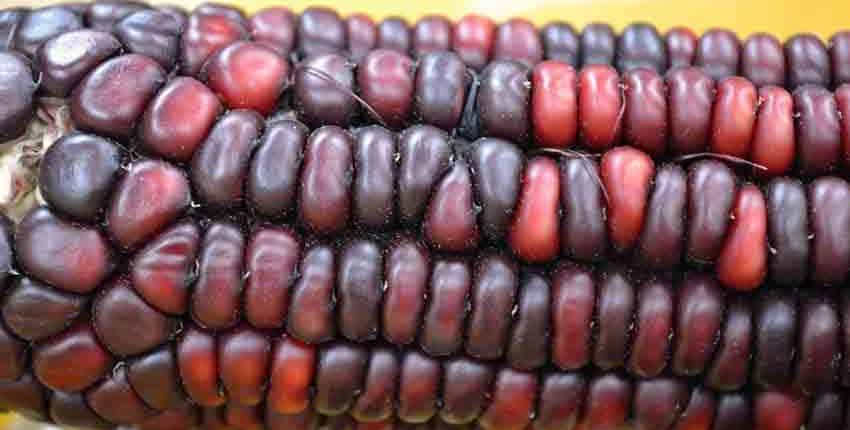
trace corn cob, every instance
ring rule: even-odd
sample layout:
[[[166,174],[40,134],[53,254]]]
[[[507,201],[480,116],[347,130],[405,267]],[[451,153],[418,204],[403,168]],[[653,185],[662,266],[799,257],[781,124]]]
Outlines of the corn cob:
[[[608,429],[630,422],[637,428],[840,428],[844,423],[850,295],[830,288],[847,280],[850,184],[828,174],[842,169],[848,148],[850,88],[844,84],[845,34],[835,35],[829,51],[812,36],[795,36],[783,46],[768,35],[755,35],[741,45],[733,33],[714,29],[698,40],[686,29],[673,29],[664,39],[648,24],[629,25],[618,38],[607,25],[589,25],[579,37],[568,24],[549,24],[539,31],[521,18],[498,25],[474,15],[453,24],[439,16],[424,17],[412,30],[399,18],[375,23],[363,14],[342,20],[330,9],[310,8],[299,17],[280,7],[248,17],[230,7],[207,3],[186,16],[180,10],[109,1],[0,14],[0,33],[18,53],[0,53],[10,108],[0,122],[3,140],[23,134],[38,96],[67,97],[75,132],[62,137],[45,153],[38,181],[45,206],[34,209],[16,226],[3,225],[0,262],[0,406],[65,426],[165,428],[363,428]]]
[[[646,201],[651,181],[667,207],[673,193],[683,212],[688,195],[712,195],[728,211],[749,199],[762,202],[758,218],[739,208],[730,229],[710,226],[729,215],[684,216],[701,235],[719,234],[722,252],[733,248],[731,260],[755,260],[750,243],[735,240],[735,230],[767,232],[767,204],[758,186],[744,185],[738,190],[733,172],[715,159],[693,163],[689,177],[674,163],[655,173],[649,156],[627,146],[608,151],[600,163],[564,156],[559,162],[539,154],[528,161],[514,145],[493,138],[451,148],[447,134],[434,127],[418,126],[400,133],[397,154],[394,133],[375,125],[351,133],[330,125],[311,132],[294,120],[273,121],[265,131],[257,113],[235,109],[221,118],[192,157],[188,174],[166,161],[141,158],[124,163],[123,149],[101,136],[77,134],[62,138],[49,149],[42,164],[42,194],[51,207],[34,209],[16,228],[15,249],[24,276],[11,285],[2,306],[7,357],[6,379],[43,383],[49,390],[96,393],[85,398],[98,417],[114,424],[138,423],[158,408],[169,409],[179,397],[161,387],[184,387],[192,402],[217,408],[243,391],[246,378],[263,385],[270,341],[266,330],[283,331],[305,348],[322,348],[340,338],[371,344],[379,338],[400,348],[414,342],[434,365],[452,356],[502,363],[516,372],[536,372],[553,367],[567,371],[621,370],[636,378],[658,378],[668,372],[681,377],[700,376],[707,387],[720,392],[754,386],[770,391],[790,387],[801,396],[823,395],[846,383],[840,326],[850,300],[823,289],[794,290],[767,288],[757,296],[726,296],[719,282],[702,274],[659,276],[602,265],[594,272],[566,261],[520,274],[518,264],[556,258],[548,247],[560,238],[560,178],[580,196],[592,195],[609,217],[596,216],[607,243],[604,254],[619,259],[643,236],[663,238],[664,234],[642,232],[644,214],[619,210],[616,205],[641,192]],[[849,185],[836,177],[813,180],[808,195],[801,184],[785,177],[771,183],[766,193],[786,206],[770,214],[792,214],[786,207],[812,208],[812,226],[826,228]],[[155,380],[150,376],[132,377],[137,360],[142,368],[166,359],[181,378],[132,390],[151,401],[124,395],[132,403],[115,411],[108,408],[130,386]],[[837,246],[818,244],[843,234],[815,234],[812,276],[807,274],[809,257],[797,259],[803,283],[841,283],[844,279],[818,279],[818,262],[828,265],[825,275],[847,272],[831,255],[817,256],[819,248],[834,252]],[[241,226],[216,214],[223,210],[239,215],[244,208],[285,225]],[[693,192],[694,183],[717,184],[717,171],[729,194]],[[116,363],[128,363],[127,382],[104,379]],[[503,251],[480,249],[480,244],[506,240],[519,261]],[[479,424],[491,428],[516,428],[507,414]],[[687,239],[682,232],[666,235],[681,245],[690,241],[710,250],[707,240]],[[321,367],[321,355],[311,351],[304,366]],[[297,398],[307,401],[311,381],[303,381]],[[362,378],[329,364],[336,377]],[[252,402],[267,401],[255,389],[248,394]],[[623,164],[630,165],[631,183],[624,180]],[[260,174],[277,166],[271,182]],[[807,244],[808,230],[795,237]],[[424,244],[415,239],[421,223]],[[719,279],[729,279],[718,262]],[[378,229],[402,234],[370,234]],[[314,373],[296,365],[301,376]],[[770,221],[780,229],[788,222]],[[598,169],[601,186],[592,179]],[[631,416],[624,405],[621,419]],[[610,190],[606,204],[601,189]],[[418,421],[416,410],[407,420]]]

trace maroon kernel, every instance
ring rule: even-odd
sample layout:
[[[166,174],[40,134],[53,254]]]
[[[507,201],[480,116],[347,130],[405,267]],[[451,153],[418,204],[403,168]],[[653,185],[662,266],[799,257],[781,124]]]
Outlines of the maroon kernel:
[[[111,204],[106,215],[109,233],[116,242],[126,250],[137,246],[162,230],[175,220],[189,207],[191,198],[189,182],[181,170],[167,162],[143,159],[133,163],[114,191]]]
[[[156,413],[150,407],[145,404],[133,390],[127,378],[127,366],[120,365],[115,368],[109,376],[86,393],[86,401],[95,413],[110,423],[127,425],[138,424]]]
[[[440,15],[427,15],[418,20],[413,28],[412,37],[412,54],[414,58],[419,58],[428,53],[438,51],[449,51],[451,47],[452,25],[450,21],[445,17]]]
[[[412,60],[404,54],[384,48],[370,51],[359,63],[357,71],[357,81],[359,94],[378,116],[377,120],[384,123],[391,128],[400,128],[408,122],[413,102],[414,90],[414,77]]]
[[[264,227],[254,232],[246,248],[246,269],[248,274],[246,280],[243,303],[246,320],[255,327],[262,329],[272,329],[282,327],[287,317],[290,291],[297,275],[296,271],[301,249],[298,237],[292,232],[284,228]]]
[[[132,289],[127,279],[121,277],[99,295],[94,301],[92,312],[93,327],[98,337],[105,347],[116,356],[123,357],[135,355],[150,351],[168,342],[175,328],[176,323],[143,301]]]
[[[274,50],[282,56],[286,57],[295,50],[296,34],[296,15],[287,7],[278,6],[276,7],[268,7],[257,12],[252,15],[249,22],[251,35],[253,40],[266,46]]]
[[[181,222],[168,229],[146,244],[133,258],[131,265],[131,277],[134,289],[152,306],[162,312],[173,315],[185,313],[188,306],[189,286],[193,271],[201,234],[200,230],[194,222]]]
[[[128,366],[128,379],[133,389],[145,403],[157,410],[166,410],[175,408],[183,404],[186,400],[179,374],[176,356],[170,345],[149,353],[130,362]]]
[[[59,218],[45,207],[38,207],[30,212],[18,225],[15,239],[18,262],[25,271],[37,279],[66,291],[76,293],[89,293],[96,289],[107,277],[113,269],[112,252],[106,240],[97,229],[76,225]]]
[[[85,323],[78,323],[59,335],[53,337],[35,347],[32,356],[32,368],[34,374],[42,384],[54,390],[68,392],[80,392],[89,387],[108,373],[112,367],[113,358],[99,343],[91,326]]]
[[[168,159],[181,162],[190,160],[209,132],[223,110],[223,106],[216,95],[205,85],[191,77],[177,77],[169,82],[154,98],[148,106],[142,119],[141,127],[139,131],[141,148]]]
[[[60,333],[70,326],[75,319],[83,312],[88,298],[51,288],[31,278],[19,278],[7,293],[2,305],[2,312],[3,320],[10,331],[17,336],[29,341],[39,341]]]
[[[103,135],[124,139],[129,138],[149,102],[166,80],[166,73],[158,63],[148,57],[136,54],[127,54],[109,60],[99,65],[76,87],[71,96],[71,116],[78,127],[85,130],[90,130]]]
[[[216,330],[228,328],[235,325],[239,317],[241,304],[240,299],[243,286],[243,256],[245,240],[241,231],[234,225],[224,222],[215,222],[206,231],[201,243],[197,266],[197,278],[191,300],[191,311],[193,320],[203,327]]]

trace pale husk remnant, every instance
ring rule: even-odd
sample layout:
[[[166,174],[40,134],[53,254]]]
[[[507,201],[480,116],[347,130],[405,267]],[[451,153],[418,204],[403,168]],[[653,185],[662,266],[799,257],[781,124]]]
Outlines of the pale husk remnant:
[[[38,168],[44,152],[57,140],[72,131],[69,108],[64,99],[48,98],[40,98],[35,118],[29,125],[26,133],[18,139],[0,145],[0,211],[17,223],[31,208],[43,202],[38,190]]]

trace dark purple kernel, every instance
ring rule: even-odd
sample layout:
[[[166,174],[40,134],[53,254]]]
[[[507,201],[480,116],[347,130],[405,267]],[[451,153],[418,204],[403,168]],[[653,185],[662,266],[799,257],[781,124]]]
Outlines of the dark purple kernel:
[[[4,214],[0,216],[0,293],[4,292],[8,279],[15,274],[13,269],[14,259],[14,251],[13,236],[14,226],[11,220]]]
[[[637,68],[646,68],[661,73],[666,69],[667,63],[666,45],[655,27],[647,23],[633,23],[624,29],[618,40],[616,64],[618,71],[622,73]]]
[[[146,404],[158,410],[165,410],[175,408],[185,401],[185,395],[182,388],[175,354],[170,347],[164,347],[136,359],[129,363],[128,378],[131,385]]]
[[[850,184],[838,177],[827,176],[818,178],[809,185],[808,199],[811,252],[810,263],[811,279],[817,283],[830,284],[841,284],[846,277],[850,260],[850,243],[842,239],[843,235],[850,235]]]
[[[341,52],[345,50],[346,44],[346,33],[345,28],[338,14],[331,9],[323,7],[310,7],[303,11],[299,19],[297,32],[298,50],[303,58],[308,58],[315,55]]]
[[[88,301],[86,297],[61,291],[47,286],[31,278],[21,278],[16,282],[14,287],[9,290],[2,305],[2,312],[3,320],[8,328],[16,335],[29,341],[39,341],[64,331],[83,312]]]
[[[608,232],[605,217],[606,201],[599,182],[599,168],[596,162],[574,157],[563,157],[560,164],[561,172],[561,203],[564,213],[561,228],[562,255],[569,256],[581,261],[597,261],[605,257],[608,249]]]
[[[0,111],[0,144],[19,137],[25,132],[35,112],[33,97],[37,87],[33,79],[33,73],[30,66],[30,62],[23,56],[12,51],[7,52],[0,52],[0,89],[0,97],[3,101],[3,105]]]
[[[17,226],[15,237],[17,261],[25,272],[42,281],[66,291],[77,293],[91,293],[110,275],[114,267],[112,250],[103,234],[95,228],[70,222],[59,217],[44,206],[31,210]]]
[[[785,54],[779,41],[772,35],[765,33],[757,33],[747,38],[743,45],[741,56],[741,74],[757,87],[769,85],[784,86],[786,78],[786,63]]]
[[[92,221],[106,208],[108,198],[121,167],[122,155],[118,146],[103,138],[85,134],[73,134],[61,138],[48,149],[41,163],[39,181],[41,194],[52,207],[77,219]]]
[[[21,23],[25,17],[29,12],[29,8],[19,7],[13,7],[0,10],[0,49],[7,50],[12,49],[16,34]]]
[[[833,302],[826,297],[827,293],[821,290],[815,297],[804,298],[799,314],[799,342],[796,349],[797,360],[795,385],[800,387],[804,395],[815,395],[831,391],[836,383],[840,362],[836,357],[840,357],[840,318]]]
[[[481,206],[479,220],[484,236],[489,239],[495,241],[504,237],[511,222],[513,212],[518,200],[522,172],[525,158],[521,150],[515,145],[508,141],[495,138],[483,138],[476,141],[470,159],[470,167],[474,173],[473,177],[476,200]]]
[[[688,403],[689,391],[688,387],[684,381],[666,377],[637,381],[633,398],[633,409],[635,426],[636,430],[670,429],[677,420]]]
[[[126,366],[117,366],[110,375],[85,394],[87,402],[94,412],[107,421],[114,424],[125,425],[139,424],[147,418],[154,415],[155,411],[145,404],[133,390],[128,380]]]
[[[379,48],[392,50],[406,55],[410,51],[411,45],[411,33],[408,24],[403,18],[395,17],[390,17],[381,21],[377,28],[377,47]]]
[[[41,87],[50,95],[62,98],[67,97],[75,86],[93,69],[105,60],[118,53],[121,48],[121,42],[109,33],[84,29],[67,32],[49,40],[38,50],[36,60],[38,70],[42,73]]]
[[[788,83],[790,90],[802,85],[811,84],[829,88],[831,81],[831,65],[829,53],[823,42],[816,36],[812,34],[798,34],[787,40],[785,44],[785,56],[787,61]]]
[[[115,24],[124,18],[136,12],[150,8],[151,7],[143,3],[131,0],[97,0],[88,7],[85,17],[87,26],[95,30],[110,32],[114,31]]]
[[[727,77],[736,75],[738,71],[741,46],[736,34],[728,30],[720,29],[711,29],[704,33],[699,40],[696,54],[694,62],[695,66],[700,67],[712,78],[716,81],[722,80]]]
[[[357,130],[355,134],[356,140],[354,151],[354,167],[355,175],[353,183],[354,216],[357,223],[368,228],[377,229],[391,225],[395,220],[395,190],[397,165],[395,160],[396,150],[396,138],[394,134],[381,127],[373,126]]]
[[[414,58],[418,58],[430,52],[446,52],[451,50],[452,24],[446,17],[439,15],[428,15],[418,20],[414,26],[412,38],[412,54]]]
[[[529,108],[530,92],[528,68],[520,63],[507,60],[498,60],[490,63],[482,72],[481,85],[479,89],[476,103],[481,124],[481,133],[487,136],[507,139],[517,143],[526,143],[530,136],[530,112]]]
[[[129,52],[146,55],[158,61],[163,68],[170,69],[174,66],[178,56],[180,37],[183,29],[181,22],[169,14],[155,10],[142,10],[128,16],[116,24],[114,32]]]
[[[358,64],[377,44],[377,27],[372,18],[365,14],[360,13],[356,13],[347,17],[345,21],[345,27],[347,38],[347,42],[348,54],[351,60]]]
[[[421,220],[424,213],[433,187],[448,169],[450,164],[451,150],[447,133],[440,129],[425,125],[416,125],[405,130],[401,133],[398,144],[399,151],[398,192],[398,204],[400,219],[405,223],[412,224]]]
[[[718,345],[711,365],[705,377],[707,386],[722,391],[739,390],[748,380],[754,333],[752,310],[747,300],[740,297],[732,300],[726,310],[724,325],[721,332]]]
[[[45,42],[57,35],[84,28],[82,17],[65,7],[59,6],[50,6],[30,11],[21,21],[15,34],[14,48],[30,57],[34,56],[38,48]]]
[[[450,360],[444,364],[443,375],[444,384],[443,393],[443,406],[440,412],[440,418],[447,423],[455,425],[462,425],[474,422],[483,411],[486,406],[487,398],[493,378],[493,370],[486,364],[464,358]]]
[[[793,371],[792,366],[797,336],[797,311],[795,298],[784,289],[764,292],[758,299],[755,315],[755,349],[753,359],[752,380],[763,388],[782,387],[791,381]]]
[[[624,366],[631,335],[632,317],[637,301],[635,289],[631,281],[627,277],[626,273],[618,269],[607,270],[600,283],[597,294],[596,335],[593,356],[593,363],[603,369],[609,369]]]
[[[729,222],[729,216],[737,191],[736,176],[725,164],[715,160],[702,160],[690,166],[688,174],[688,213],[687,258],[691,261],[698,263],[710,263],[717,259],[724,240]]]
[[[838,87],[846,83],[850,83],[850,31],[841,31],[832,36],[829,43],[829,54],[831,61],[831,73],[834,86]]]
[[[611,26],[603,23],[591,23],[582,29],[581,38],[581,46],[580,50],[582,60],[580,65],[584,66],[595,64],[613,65],[615,54],[616,37]]]
[[[785,177],[772,180],[768,185],[766,195],[767,200],[769,244],[772,251],[770,258],[770,274],[772,281],[784,286],[795,286],[800,284],[807,278],[810,251],[808,203],[805,187],[800,181]]]
[[[401,237],[391,243],[385,257],[385,280],[386,284],[382,315],[382,322],[384,338],[391,343],[397,345],[404,345],[412,343],[418,334],[421,324],[423,311],[425,307],[425,294],[428,288],[429,276],[429,256],[424,246],[407,237]]]
[[[286,120],[268,124],[265,131],[257,146],[256,151],[252,159],[247,178],[246,192],[252,205],[260,214],[273,217],[289,215],[294,212],[296,202],[298,181],[304,148],[309,132],[306,126],[294,120]]]
[[[522,278],[518,293],[517,308],[517,314],[511,332],[506,354],[507,360],[513,368],[520,370],[533,370],[546,364],[549,342],[548,338],[550,318],[549,310],[550,302],[550,286],[548,281],[545,277],[538,274],[526,274]]]
[[[244,184],[249,168],[252,152],[256,145],[264,127],[263,118],[253,110],[232,110],[218,121],[194,156],[191,170],[191,182],[199,198],[206,203],[215,207],[228,208],[239,206],[242,202],[244,191]]]
[[[750,398],[744,393],[729,393],[718,396],[716,411],[713,423],[712,430],[753,430],[753,412]]]
[[[630,352],[628,366],[629,372],[637,376],[645,378],[656,377],[667,367],[673,331],[673,326],[675,307],[674,291],[672,283],[658,280],[650,280],[642,284],[639,289],[634,321],[634,334]]]
[[[805,426],[806,430],[825,430],[845,428],[844,426],[845,398],[844,393],[834,392],[828,392],[820,395],[814,398],[810,410],[808,420]]]
[[[468,78],[465,65],[454,52],[437,51],[425,54],[419,59],[416,71],[413,105],[415,119],[451,132],[459,124],[465,103]]]
[[[824,175],[837,167],[841,158],[840,115],[835,97],[829,90],[818,86],[810,85],[803,85],[793,92],[793,96],[796,131],[797,160],[800,171],[803,175],[810,176]]]
[[[341,343],[333,345],[320,351],[316,371],[316,389],[314,401],[314,408],[321,414],[332,416],[340,415],[348,411],[353,405],[357,394],[362,388],[368,357],[367,352],[359,346]]]
[[[171,16],[178,22],[180,28],[184,28],[188,21],[188,18],[186,10],[179,6],[171,5],[164,5],[159,7],[156,9]]]
[[[380,315],[379,308],[381,301],[383,281],[383,264],[382,249],[374,242],[366,240],[357,240],[346,245],[340,253],[338,267],[336,296],[339,305],[338,314],[340,331],[342,335],[351,340],[359,342],[374,339],[378,333]]]
[[[465,347],[466,353],[474,358],[485,359],[496,359],[502,356],[509,334],[519,279],[518,269],[513,265],[511,260],[502,255],[495,254],[485,256],[477,262],[471,294],[471,307],[466,333],[467,340]]]
[[[346,126],[351,122],[358,109],[357,105],[352,93],[355,82],[353,67],[344,57],[338,54],[324,54],[309,57],[296,67],[294,73],[294,89],[295,103],[300,115],[308,125],[315,127],[322,125],[335,125]]]
[[[668,68],[671,69],[678,67],[686,67],[692,65],[697,43],[696,38],[692,30],[686,27],[675,27],[666,32],[665,39],[669,61]]]
[[[682,261],[683,240],[685,232],[685,216],[687,209],[687,180],[685,172],[678,165],[669,164],[660,168],[655,177],[655,184],[649,200],[645,220],[638,247],[638,257],[640,262],[656,269],[673,269]]]
[[[544,50],[544,55],[547,60],[553,60],[560,61],[575,67],[579,67],[580,55],[580,46],[581,42],[579,36],[575,30],[570,24],[563,22],[554,22],[546,25],[540,30],[540,35]]]

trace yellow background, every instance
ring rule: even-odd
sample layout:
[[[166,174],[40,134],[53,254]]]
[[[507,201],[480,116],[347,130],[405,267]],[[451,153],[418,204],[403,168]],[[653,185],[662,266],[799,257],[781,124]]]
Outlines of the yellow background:
[[[713,27],[725,27],[733,30],[743,38],[752,33],[762,31],[770,32],[783,39],[800,32],[815,33],[825,40],[836,31],[850,28],[850,0],[753,0],[749,1],[719,0],[678,1],[662,0],[393,0],[353,1],[349,0],[250,0],[240,3],[247,13],[271,5],[286,5],[297,12],[310,5],[320,4],[336,8],[343,15],[353,12],[365,12],[378,19],[388,16],[401,16],[412,22],[424,14],[437,13],[456,18],[471,12],[485,14],[499,21],[514,16],[525,17],[540,25],[552,20],[564,20],[579,28],[592,21],[604,21],[619,29],[633,21],[649,21],[663,31],[675,26],[687,26],[698,32]],[[0,0],[1,6],[42,5],[57,3],[49,0]],[[0,416],[0,429],[17,428],[21,424]],[[188,7],[201,2],[197,0],[171,0],[170,2]]]
[[[552,20],[562,20],[572,23],[579,28],[591,21],[605,21],[619,29],[628,23],[640,20],[654,23],[662,31],[674,26],[684,25],[698,31],[713,27],[725,27],[736,31],[742,38],[754,32],[768,31],[783,39],[798,32],[812,32],[826,39],[837,30],[850,28],[850,0],[752,0],[748,1],[718,0],[671,1],[667,0],[368,0],[361,1],[343,0],[243,0],[241,3],[247,13],[270,5],[286,5],[297,11],[318,3],[336,8],[343,15],[353,12],[366,12],[377,19],[392,15],[402,16],[413,22],[416,18],[428,13],[440,13],[455,18],[470,12],[485,14],[499,20],[514,16],[527,17],[539,25]],[[55,4],[57,0],[0,0],[1,5],[34,5]],[[199,0],[162,0],[158,2],[189,6],[202,2]]]

